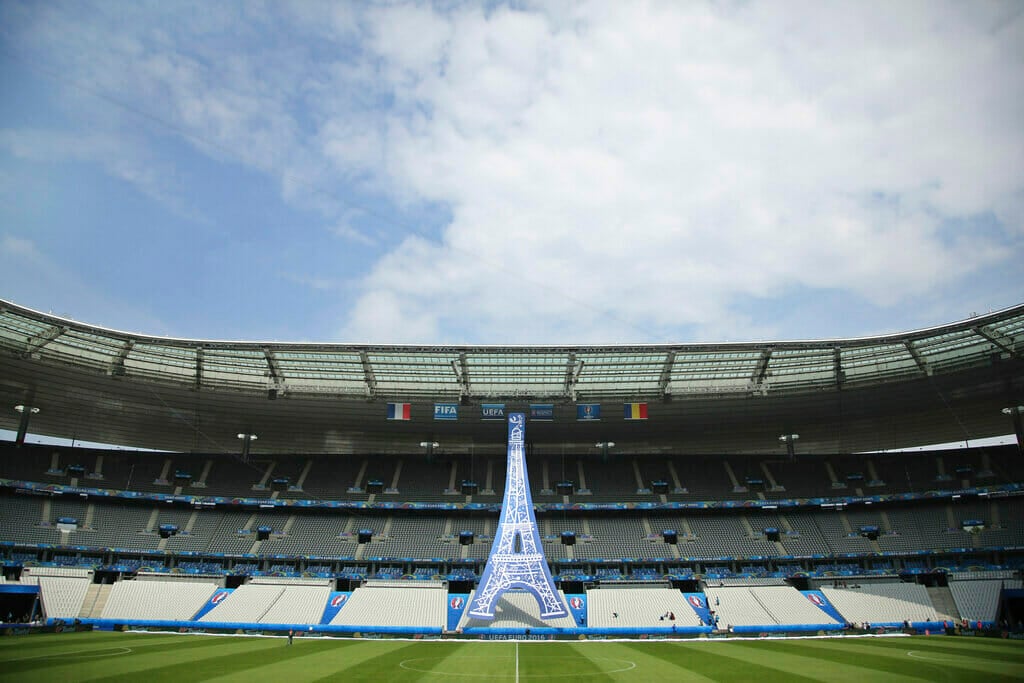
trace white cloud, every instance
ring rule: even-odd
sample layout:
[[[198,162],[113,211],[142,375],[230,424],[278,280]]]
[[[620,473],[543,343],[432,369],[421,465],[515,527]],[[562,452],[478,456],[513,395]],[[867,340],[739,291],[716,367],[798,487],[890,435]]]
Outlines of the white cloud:
[[[779,300],[792,291],[840,290],[881,309],[923,300],[983,269],[1020,260],[1024,221],[1024,28],[1013,3],[689,3],[598,0],[527,9],[410,3],[363,7],[322,3],[225,5],[194,12],[101,4],[94,13],[43,6],[9,10],[13,48],[44,56],[82,88],[64,88],[90,135],[8,132],[3,140],[16,154],[103,160],[109,172],[170,203],[176,195],[166,167],[123,150],[141,111],[159,120],[157,137],[176,131],[204,154],[277,177],[288,202],[317,211],[335,249],[390,247],[365,278],[338,335],[355,340],[542,342],[708,339],[767,336],[777,332],[743,303]],[[416,220],[416,208],[433,204],[449,210],[452,219],[438,237]],[[397,206],[374,212],[373,230],[351,218],[362,200],[352,195],[386,197]],[[991,213],[999,222],[985,234],[958,227]],[[397,229],[412,234],[397,244],[387,240]],[[94,97],[107,92],[124,107]]]
[[[103,133],[74,133],[53,129],[20,128],[16,129],[0,129],[0,148],[21,159],[36,162],[56,164],[71,162],[96,164],[111,176],[131,185],[140,192],[178,215],[206,225],[210,221],[184,200],[175,180],[175,175],[162,160],[154,157],[143,143]]]
[[[375,40],[396,100],[401,106],[378,145],[395,185],[452,207],[453,219],[440,244],[427,249],[415,238],[378,263],[366,286],[366,301],[389,300],[387,316],[370,318],[365,300],[342,334],[351,338],[408,336],[405,319],[417,319],[416,329],[458,330],[470,339],[552,341],[653,338],[694,324],[697,336],[721,329],[716,319],[743,320],[729,309],[740,297],[777,297],[792,288],[842,288],[882,307],[904,303],[985,266],[1012,258],[1015,247],[990,236],[944,233],[944,221],[1019,205],[1024,167],[1024,84],[1020,20],[993,36],[991,19],[957,6],[901,5],[892,11],[857,5],[721,7],[667,3],[583,3],[571,21],[554,24],[539,14],[470,8],[432,16],[428,39],[418,61],[401,40]],[[389,19],[422,20],[423,8],[391,8]],[[526,305],[527,315],[502,310],[510,298]]]

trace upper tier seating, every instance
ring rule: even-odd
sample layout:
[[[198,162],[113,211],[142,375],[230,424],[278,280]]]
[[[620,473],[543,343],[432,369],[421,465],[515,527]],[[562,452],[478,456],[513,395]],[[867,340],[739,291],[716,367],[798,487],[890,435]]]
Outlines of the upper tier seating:
[[[803,497],[914,492],[1024,481],[1024,465],[1012,446],[991,448],[895,454],[829,455],[800,454],[795,461],[777,457],[736,455],[636,456],[618,452],[610,461],[588,456],[531,455],[528,463],[532,490],[536,502],[561,502],[564,498],[553,489],[557,481],[568,480],[590,491],[571,499],[592,502],[661,501],[663,496],[646,491],[656,479],[669,483],[666,501],[741,500],[757,497]],[[501,457],[455,456],[428,462],[420,452],[404,455],[308,456],[255,455],[248,463],[229,455],[173,454],[27,445],[17,450],[17,457],[4,457],[15,450],[10,442],[0,442],[0,477],[48,483],[71,484],[68,465],[83,465],[87,475],[78,478],[77,485],[160,493],[180,492],[195,495],[297,498],[368,501],[367,482],[381,480],[386,491],[376,495],[378,500],[457,501],[466,499],[457,489],[463,479],[474,479],[481,488],[474,499],[498,503],[504,487],[505,463]],[[269,485],[274,477],[286,477],[292,490],[273,492]],[[764,491],[748,491],[747,478],[762,480]],[[190,480],[175,481],[174,474],[178,469],[192,475]],[[956,474],[957,467],[970,467],[970,474]],[[489,479],[494,493],[485,493]]]

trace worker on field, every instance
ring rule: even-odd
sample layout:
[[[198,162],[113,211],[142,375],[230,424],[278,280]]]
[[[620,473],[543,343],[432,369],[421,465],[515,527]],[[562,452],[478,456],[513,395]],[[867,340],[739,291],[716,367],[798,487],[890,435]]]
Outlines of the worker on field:
[[[288,646],[292,645],[293,638],[294,634],[294,629],[289,629],[288,636]]]

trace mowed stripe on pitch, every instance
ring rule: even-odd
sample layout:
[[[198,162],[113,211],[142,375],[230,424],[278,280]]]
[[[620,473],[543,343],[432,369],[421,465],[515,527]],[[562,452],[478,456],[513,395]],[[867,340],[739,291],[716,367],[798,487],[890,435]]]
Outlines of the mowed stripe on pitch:
[[[0,655],[5,661],[0,670],[0,680],[15,680],[41,673],[59,680],[81,680],[94,675],[103,675],[140,666],[144,668],[152,661],[165,662],[174,654],[185,661],[202,656],[208,650],[219,651],[217,639],[209,638],[156,637],[134,636],[123,634],[96,634],[82,633],[65,635],[14,637],[15,643],[28,642],[37,637],[46,639],[42,647],[23,648],[17,647],[0,649]]]
[[[761,683],[768,683],[776,681],[798,683],[816,683],[819,679],[808,676],[804,672],[789,668],[776,666],[776,662],[755,661],[740,651],[731,651],[727,643],[692,645],[684,645],[676,643],[649,643],[624,644],[629,648],[659,657],[681,670],[670,680],[689,680],[685,677],[688,672],[694,672],[700,676],[721,681],[757,681]]]
[[[987,681],[1017,681],[1024,678],[1024,644],[1011,645],[1009,649],[976,648],[965,647],[945,635],[927,638],[859,639],[855,642],[843,641],[807,641],[808,646],[816,651],[840,653],[830,656],[844,658],[855,657],[854,662],[885,661],[886,665],[931,680],[970,680],[983,675]]]
[[[168,646],[162,656],[149,654],[129,658],[114,671],[104,675],[98,673],[84,680],[112,683],[123,681],[137,683],[140,678],[147,681],[204,680],[231,672],[246,670],[257,670],[267,663],[300,657],[305,652],[283,646],[280,638],[253,638],[209,637],[218,642],[218,646],[188,651],[187,657],[174,646]]]
[[[612,644],[602,648],[595,648],[591,645],[579,645],[571,643],[532,643],[526,642],[519,645],[520,675],[527,680],[537,680],[544,675],[558,675],[551,680],[563,683],[579,680],[593,682],[620,680],[636,680],[635,661],[623,662],[614,661]]]
[[[593,643],[587,647],[592,647],[596,656],[602,656],[606,646],[618,658],[636,662],[637,666],[630,674],[635,674],[634,679],[621,676],[616,680],[659,681],[684,681],[688,683],[704,683],[713,682],[719,679],[703,675],[694,669],[687,668],[689,663],[693,660],[688,651],[679,651],[676,643],[677,652],[673,653],[671,649],[673,645],[653,641],[649,641],[643,647],[632,647],[631,644],[618,642],[610,643]],[[580,644],[581,651],[586,651],[585,646]]]
[[[350,681],[349,671],[364,668],[364,662],[384,654],[388,654],[400,648],[404,643],[380,641],[310,639],[295,639],[291,647],[284,640],[279,647],[301,649],[300,657],[265,662],[258,672],[260,679],[295,683],[343,677]],[[254,676],[251,670],[234,671],[207,679],[211,683],[252,683]]]
[[[729,644],[735,647],[749,649],[758,660],[784,658],[801,666],[801,670],[815,673],[823,671],[828,673],[821,680],[880,681],[904,681],[937,680],[935,670],[917,665],[905,657],[888,656],[885,651],[858,651],[858,645],[847,641],[835,641],[834,646],[823,646],[827,641],[804,640],[784,642],[739,641]]]

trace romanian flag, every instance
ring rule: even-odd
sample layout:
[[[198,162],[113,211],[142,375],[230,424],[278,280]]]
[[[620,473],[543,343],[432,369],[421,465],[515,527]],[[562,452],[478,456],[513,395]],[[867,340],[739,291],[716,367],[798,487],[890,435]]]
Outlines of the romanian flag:
[[[409,421],[411,416],[411,403],[387,403],[387,419],[392,420]]]
[[[648,418],[647,409],[647,403],[624,403],[624,420],[645,420]]]

